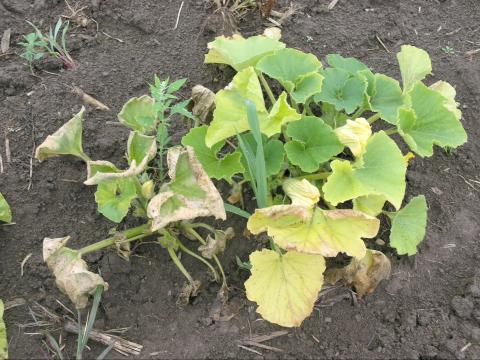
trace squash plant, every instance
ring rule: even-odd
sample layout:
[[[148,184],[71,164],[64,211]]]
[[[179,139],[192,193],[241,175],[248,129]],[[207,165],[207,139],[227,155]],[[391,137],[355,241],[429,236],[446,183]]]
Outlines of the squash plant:
[[[0,222],[6,223],[8,224],[12,222],[12,213],[9,205],[1,192],[0,194]]]
[[[268,321],[288,327],[299,326],[311,312],[324,281],[333,282],[340,280],[355,287],[360,296],[373,290],[390,272],[390,260],[381,252],[368,249],[364,240],[374,238],[380,228],[380,218],[391,222],[389,245],[400,255],[413,255],[424,237],[427,219],[427,204],[424,195],[415,196],[405,205],[406,173],[409,160],[415,156],[428,157],[433,155],[433,146],[456,148],[466,142],[467,136],[460,121],[461,113],[455,100],[455,89],[443,80],[429,86],[422,81],[432,71],[430,58],[424,50],[405,44],[397,55],[402,83],[384,74],[375,73],[359,60],[335,54],[326,56],[328,66],[324,67],[315,55],[286,47],[280,40],[277,32],[270,31],[263,35],[247,38],[237,35],[228,38],[222,36],[209,43],[205,62],[231,66],[237,72],[228,86],[216,93],[213,119],[210,124],[191,129],[181,142],[186,146],[191,146],[206,172],[213,178],[226,180],[234,188],[249,183],[258,206],[246,225],[252,234],[267,233],[270,238],[270,248],[252,252],[249,259],[250,276],[245,284],[247,297],[258,304],[257,311]],[[340,252],[352,257],[350,264],[340,269],[326,269],[325,258],[336,257]],[[376,131],[371,125],[381,119],[390,126],[385,130]],[[403,140],[412,152],[404,155],[396,143]],[[276,82],[275,93],[270,86],[272,81]]]
[[[226,214],[221,196],[197,159],[191,147],[169,146],[168,123],[171,116],[176,113],[192,117],[186,109],[187,102],[179,102],[174,94],[186,80],[181,80],[171,83],[157,79],[151,87],[152,97],[146,95],[130,99],[123,107],[118,116],[119,121],[131,130],[127,143],[126,158],[129,166],[123,169],[106,160],[93,160],[84,152],[82,144],[82,127],[84,108],[52,135],[47,138],[36,150],[36,158],[41,161],[58,155],[73,155],[86,162],[87,178],[83,184],[96,187],[95,198],[99,212],[114,223],[121,223],[131,209],[134,216],[144,218],[145,224],[122,231],[114,230],[109,238],[76,250],[67,247],[70,236],[59,238],[45,238],[43,244],[43,258],[55,275],[57,287],[68,296],[78,309],[87,306],[88,298],[100,285],[107,289],[107,285],[99,275],[89,271],[83,256],[94,251],[114,246],[120,255],[127,258],[130,252],[129,242],[156,235],[159,245],[165,248],[173,261],[188,281],[181,292],[179,303],[184,304],[199,291],[200,284],[183,266],[176,252],[183,252],[196,258],[208,267],[216,280],[222,284],[222,292],[226,292],[226,279],[217,254],[223,250],[226,241],[232,236],[231,229],[221,231],[201,222],[192,222],[195,218],[212,216],[218,219],[226,219]],[[188,248],[180,239],[180,233],[200,242],[199,254]],[[166,152],[169,181],[164,181],[163,159]],[[206,240],[197,232],[198,227],[207,229],[210,234]],[[210,258],[214,261],[218,270],[210,263]]]

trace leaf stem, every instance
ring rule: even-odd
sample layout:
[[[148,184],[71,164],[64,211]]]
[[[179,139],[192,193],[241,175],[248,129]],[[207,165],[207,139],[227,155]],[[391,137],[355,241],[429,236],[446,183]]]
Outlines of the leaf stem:
[[[316,180],[320,180],[328,178],[332,173],[330,172],[320,172],[315,174],[303,175],[298,177],[295,179],[299,179]]]
[[[177,238],[179,248],[184,252],[200,261],[208,267],[211,271],[214,277],[215,281],[219,282],[220,278],[220,277],[218,273],[212,265],[205,259],[199,255],[195,253],[188,248]]]
[[[122,240],[118,243],[125,243],[140,239],[148,236],[152,234],[150,230],[150,224],[146,224],[130,229],[119,233],[127,239]],[[92,252],[97,251],[110,246],[114,245],[118,240],[118,235],[117,235],[98,242],[84,247],[78,250],[79,255],[82,256]]]
[[[355,113],[351,115],[351,117],[353,120],[361,116],[362,114],[365,110],[363,107],[359,107]]]
[[[389,135],[396,134],[398,131],[398,129],[394,127],[390,128],[384,131],[385,133],[385,134]]]
[[[264,73],[259,72],[259,76],[258,74],[261,83],[269,98],[272,106],[274,105],[276,101],[272,91],[268,83],[263,74]]]
[[[183,265],[172,247],[168,247],[167,250],[172,260],[177,267],[187,279],[191,285],[195,285],[193,278]]]
[[[368,123],[371,124],[373,123],[380,118],[380,114],[378,113],[372,116],[367,119]]]

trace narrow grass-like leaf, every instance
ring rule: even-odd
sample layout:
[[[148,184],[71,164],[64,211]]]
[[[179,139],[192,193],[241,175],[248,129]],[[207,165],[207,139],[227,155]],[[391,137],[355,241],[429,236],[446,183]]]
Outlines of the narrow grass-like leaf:
[[[227,212],[232,213],[245,218],[247,219],[252,215],[246,211],[231,204],[225,203],[224,202],[225,209]]]

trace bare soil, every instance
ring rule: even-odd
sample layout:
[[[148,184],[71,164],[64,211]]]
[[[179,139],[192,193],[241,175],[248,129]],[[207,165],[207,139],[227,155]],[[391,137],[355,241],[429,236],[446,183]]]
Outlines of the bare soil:
[[[392,277],[370,295],[356,301],[347,289],[340,288],[322,298],[312,316],[299,329],[290,329],[288,334],[267,343],[283,351],[275,352],[258,348],[262,356],[240,348],[237,341],[255,334],[269,334],[280,328],[259,319],[253,304],[246,301],[243,286],[247,273],[237,269],[235,255],[245,259],[258,242],[237,235],[222,258],[232,287],[229,311],[236,315],[228,321],[212,321],[217,285],[208,283],[206,269],[185,258],[186,267],[206,284],[192,305],[180,309],[175,304],[183,279],[163,249],[153,244],[138,246],[129,262],[122,260],[111,250],[87,257],[90,267],[101,272],[111,286],[104,296],[96,327],[100,329],[129,328],[123,336],[145,346],[140,358],[423,358],[480,358],[480,256],[479,163],[480,53],[469,56],[465,52],[480,48],[480,2],[476,0],[340,0],[332,10],[327,11],[328,0],[297,0],[303,8],[283,25],[283,39],[288,46],[314,53],[322,60],[329,52],[357,57],[375,70],[399,78],[395,55],[402,44],[412,44],[428,50],[433,60],[434,74],[428,81],[447,80],[456,87],[470,142],[448,155],[437,147],[435,156],[427,159],[416,157],[409,168],[407,197],[425,193],[430,208],[427,236],[417,256],[406,259],[388,252],[393,264]],[[79,247],[106,237],[113,224],[97,213],[92,188],[84,186],[85,168],[82,162],[69,158],[52,159],[40,164],[34,159],[30,178],[31,151],[80,109],[82,102],[70,92],[69,86],[77,85],[109,106],[112,112],[102,112],[89,108],[86,114],[84,137],[86,151],[96,159],[108,159],[121,164],[128,132],[120,126],[111,125],[125,100],[148,92],[147,83],[156,75],[173,78],[188,77],[189,82],[182,95],[188,97],[192,85],[202,84],[216,91],[224,86],[233,74],[203,64],[203,56],[218,27],[202,0],[185,0],[177,29],[173,30],[181,0],[96,0],[77,2],[96,23],[73,30],[68,42],[79,68],[73,71],[62,70],[61,65],[53,61],[42,62],[34,78],[18,55],[22,51],[15,43],[30,30],[25,20],[32,21],[45,29],[67,10],[63,0],[0,0],[0,34],[8,28],[12,28],[12,46],[8,55],[0,57],[0,148],[5,170],[0,176],[0,190],[11,205],[16,225],[0,227],[0,298],[6,301],[21,297],[29,303],[36,301],[62,314],[57,298],[67,305],[69,301],[56,289],[53,278],[40,257],[43,237],[72,236],[71,247]],[[5,312],[11,358],[46,358],[39,336],[26,335],[34,330],[19,326],[32,321],[27,306],[19,306]],[[247,36],[263,32],[263,21],[255,14],[240,24],[240,31]],[[174,127],[174,141],[178,142],[186,128],[180,120]],[[229,222],[241,235],[245,222],[233,217]],[[6,161],[5,136],[10,140],[11,162]],[[91,343],[93,350],[86,355],[93,358],[104,348]],[[24,275],[20,275],[20,263],[29,254],[33,254],[24,267]],[[378,237],[388,241],[388,231]],[[73,343],[75,339],[69,334],[66,342]],[[120,224],[120,229],[134,224]]]

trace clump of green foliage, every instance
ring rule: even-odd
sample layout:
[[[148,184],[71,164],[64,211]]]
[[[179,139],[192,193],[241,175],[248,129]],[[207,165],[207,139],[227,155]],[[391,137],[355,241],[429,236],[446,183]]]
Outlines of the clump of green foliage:
[[[0,193],[0,222],[2,222],[8,224],[12,222],[12,213],[9,205],[4,197],[2,193]]]
[[[194,279],[181,263],[178,253],[182,252],[195,258],[207,266],[216,281],[222,284],[222,292],[227,290],[225,275],[217,255],[224,249],[225,243],[232,235],[231,230],[221,231],[201,222],[192,222],[195,218],[212,216],[218,219],[226,219],[223,202],[219,193],[197,159],[191,147],[170,146],[168,132],[169,119],[175,114],[193,118],[186,108],[187,101],[178,101],[176,94],[186,80],[181,80],[171,83],[167,80],[162,81],[156,77],[150,88],[152,96],[145,95],[129,99],[118,115],[118,120],[130,130],[126,151],[127,169],[122,169],[107,160],[93,160],[84,152],[82,144],[82,128],[84,108],[56,132],[48,137],[36,150],[36,158],[41,161],[60,155],[73,155],[83,160],[87,166],[87,178],[83,184],[96,187],[95,198],[99,212],[114,223],[121,223],[130,212],[136,217],[144,220],[145,224],[122,231],[113,231],[109,238],[76,250],[67,247],[70,236],[44,240],[44,259],[55,276],[57,285],[61,291],[68,295],[77,308],[81,309],[87,305],[88,297],[98,286],[109,287],[99,275],[89,271],[83,256],[89,253],[114,246],[122,257],[129,258],[131,242],[155,235],[160,245],[165,248],[175,264],[188,280],[178,301],[183,305],[199,292],[200,282]],[[199,253],[188,248],[180,239],[181,234],[199,243]],[[199,228],[207,230],[209,234],[206,239],[198,233]],[[163,167],[165,155],[168,169],[168,182]],[[215,262],[217,269],[210,263],[210,259]]]
[[[234,189],[248,183],[254,194],[258,209],[249,217],[247,227],[252,234],[268,233],[271,248],[253,252],[249,258],[250,277],[245,284],[247,297],[258,304],[258,312],[267,320],[287,327],[298,326],[311,312],[324,281],[333,282],[340,280],[355,287],[360,296],[374,290],[377,284],[390,274],[390,261],[383,253],[367,248],[365,240],[377,236],[381,218],[391,222],[390,245],[400,255],[413,255],[424,238],[427,220],[427,204],[424,195],[413,197],[405,205],[406,175],[409,160],[415,156],[432,157],[434,145],[455,148],[466,142],[467,136],[461,124],[461,113],[455,100],[455,90],[448,82],[440,81],[428,86],[423,81],[432,70],[430,58],[424,50],[405,44],[397,55],[402,83],[384,74],[375,73],[359,60],[334,54],[327,56],[328,67],[324,67],[315,55],[288,48],[279,39],[278,33],[269,31],[266,35],[244,38],[238,35],[228,38],[221,36],[209,44],[205,62],[228,65],[237,71],[231,83],[216,94],[213,118],[210,124],[194,128],[183,138],[182,143],[193,148],[199,161],[212,178],[226,180]],[[325,258],[336,257],[340,252],[352,257],[351,263],[343,269],[326,269]],[[372,125],[381,118],[391,127],[376,132]],[[413,153],[403,154],[395,140],[403,140]],[[272,91],[268,81],[275,81],[283,89],[278,95]]]
[[[75,69],[76,65],[73,59],[67,49],[66,41],[69,28],[69,21],[63,22],[60,17],[54,28],[55,29],[50,28],[48,34],[43,34],[32,22],[26,21],[35,31],[23,36],[23,41],[18,43],[23,47],[23,51],[21,57],[25,59],[32,73],[33,73],[33,65],[34,61],[39,60],[48,55],[61,60],[66,69]]]
[[[8,347],[7,336],[6,327],[3,318],[4,308],[4,304],[2,300],[0,298],[0,359],[8,359]]]

